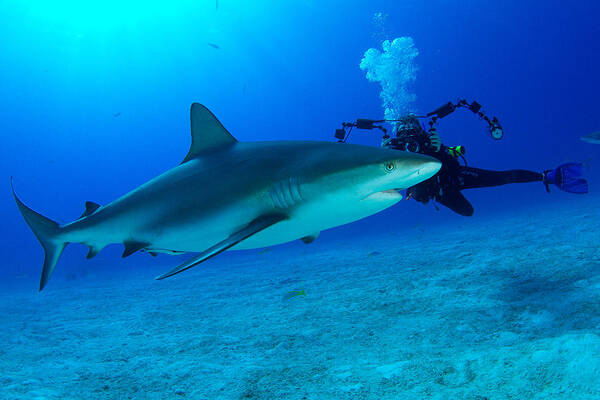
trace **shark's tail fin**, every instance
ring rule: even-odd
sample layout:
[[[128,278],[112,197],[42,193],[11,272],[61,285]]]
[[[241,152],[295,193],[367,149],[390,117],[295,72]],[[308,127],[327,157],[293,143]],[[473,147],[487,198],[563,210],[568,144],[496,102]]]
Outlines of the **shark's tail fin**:
[[[17,196],[12,185],[12,178],[11,181],[11,188],[16,202],[23,217],[43,247],[45,255],[39,290],[43,289],[50,277],[63,250],[68,243],[64,242],[57,238],[59,236],[60,228],[59,224],[45,217],[26,206]]]

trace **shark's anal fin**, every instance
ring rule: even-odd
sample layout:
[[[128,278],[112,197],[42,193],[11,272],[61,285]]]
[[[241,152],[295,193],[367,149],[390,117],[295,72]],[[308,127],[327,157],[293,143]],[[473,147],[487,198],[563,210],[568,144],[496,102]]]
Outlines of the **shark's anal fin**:
[[[172,276],[190,268],[211,258],[232,247],[253,235],[283,220],[287,219],[287,216],[280,214],[273,214],[259,217],[252,221],[249,225],[234,233],[224,240],[218,243],[163,275],[156,277],[157,281]]]
[[[197,156],[199,154],[207,150],[236,143],[237,141],[223,126],[210,110],[198,103],[193,103],[190,110],[191,134],[191,145],[188,153],[182,162],[182,164]]]
[[[150,244],[149,243],[134,241],[126,241],[123,243],[125,247],[122,256],[124,258],[148,246]]]
[[[99,204],[90,201],[86,201],[85,204],[85,210],[81,216],[78,218],[82,218],[90,215],[94,213],[97,209],[101,207]]]
[[[300,239],[303,243],[308,244],[309,244],[315,241],[318,237],[320,233],[321,232],[317,232],[317,233],[307,236],[303,237]]]
[[[101,249],[96,247],[90,246],[89,245],[89,250],[86,256],[86,259],[90,259],[94,257],[98,254]]]

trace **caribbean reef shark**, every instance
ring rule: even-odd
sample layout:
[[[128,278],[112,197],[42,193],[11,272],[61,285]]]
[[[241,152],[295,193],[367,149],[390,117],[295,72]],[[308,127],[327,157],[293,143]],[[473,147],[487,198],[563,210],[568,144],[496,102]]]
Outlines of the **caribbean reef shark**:
[[[44,249],[45,255],[39,290],[46,285],[67,243],[83,243],[89,247],[87,258],[93,257],[108,244],[124,243],[123,258],[137,251],[175,254],[194,252],[200,253],[157,279],[169,277],[194,266],[228,249],[247,249],[264,247],[299,239],[309,244],[323,230],[358,220],[392,206],[402,198],[398,190],[412,186],[433,176],[440,168],[439,161],[427,156],[388,149],[335,142],[293,141],[238,142],[206,107],[195,102],[191,107],[191,146],[184,160],[178,165],[105,206],[86,201],[84,213],[75,221],[61,225],[32,210],[19,200],[13,188],[13,193],[20,212]]]
[[[597,131],[581,137],[580,138],[582,141],[595,144],[600,144],[600,131]]]

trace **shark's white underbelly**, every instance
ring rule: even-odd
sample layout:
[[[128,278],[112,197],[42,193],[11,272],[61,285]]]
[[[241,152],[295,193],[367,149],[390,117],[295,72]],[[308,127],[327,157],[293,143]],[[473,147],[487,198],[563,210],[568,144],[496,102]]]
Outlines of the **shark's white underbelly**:
[[[257,215],[263,215],[271,212],[275,213],[279,212],[287,214],[289,218],[256,234],[236,245],[231,249],[251,249],[271,246],[295,240],[316,234],[324,230],[358,220],[381,211],[397,203],[402,197],[398,192],[385,192],[376,194],[361,201],[349,201],[349,199],[333,196],[315,201],[298,204],[291,207],[274,207],[272,202],[265,200],[265,197],[255,201],[234,204],[203,219],[163,231],[161,235],[151,239],[152,245],[148,248],[189,252],[198,252],[203,251],[221,241],[245,226]]]
[[[290,218],[262,231],[233,247],[232,249],[250,249],[270,246],[300,239],[334,227],[356,221],[379,212],[395,204],[402,199],[401,194],[394,192],[379,193],[361,201],[347,202],[343,208],[340,202],[347,199],[340,199],[335,196],[315,202],[310,202],[301,205],[290,212]]]

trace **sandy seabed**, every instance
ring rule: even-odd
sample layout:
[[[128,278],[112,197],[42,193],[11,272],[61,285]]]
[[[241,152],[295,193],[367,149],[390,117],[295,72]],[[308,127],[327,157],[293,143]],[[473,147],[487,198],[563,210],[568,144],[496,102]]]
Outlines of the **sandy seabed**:
[[[173,266],[178,260],[161,256],[168,263],[158,268],[154,259],[139,256],[140,272],[109,277],[89,275],[75,280],[54,279],[41,294],[36,291],[37,277],[23,287],[6,289],[0,296],[0,383],[2,399],[394,399],[599,399],[600,393],[600,239],[598,233],[599,212],[589,200],[568,208],[555,206],[525,214],[476,220],[458,219],[455,225],[405,227],[391,234],[372,235],[366,238],[269,249],[223,256],[169,280],[153,281],[153,276]],[[306,295],[284,300],[286,292],[305,288]]]

